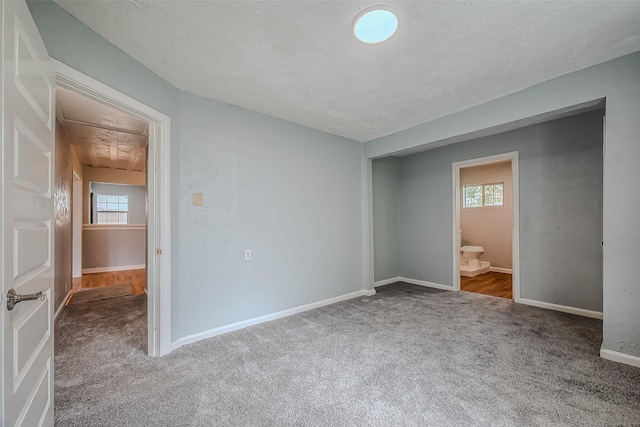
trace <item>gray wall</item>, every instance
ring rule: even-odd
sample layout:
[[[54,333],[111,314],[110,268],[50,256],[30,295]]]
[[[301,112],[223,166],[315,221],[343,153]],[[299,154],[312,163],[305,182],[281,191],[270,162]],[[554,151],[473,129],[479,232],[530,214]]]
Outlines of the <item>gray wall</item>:
[[[374,224],[373,236],[374,250],[374,280],[379,281],[399,276],[397,257],[398,221],[397,209],[398,199],[398,159],[394,157],[375,159],[372,163],[373,218]]]
[[[400,275],[406,277],[452,286],[453,215],[452,206],[452,162],[514,151],[519,151],[520,207],[520,266],[521,298],[529,299],[598,311],[602,309],[602,110],[544,123],[492,136],[427,151],[423,153],[400,158],[398,218],[399,223],[398,254]]]
[[[180,280],[173,288],[184,290],[174,295],[173,333],[178,337],[262,315],[363,289],[363,243],[362,144],[187,93],[181,93],[181,137],[180,246],[174,254],[180,264]],[[203,207],[197,207],[192,204],[192,192],[203,193]],[[253,260],[244,262],[243,249],[252,249]]]
[[[146,224],[146,187],[120,184],[95,183],[91,183],[91,188],[94,195],[93,200],[93,216],[94,224],[97,224],[96,211],[96,207],[97,199],[96,194],[100,193],[109,194],[129,195],[129,214],[128,216],[129,224]]]
[[[605,133],[603,238],[604,242],[603,263],[603,348],[640,357],[640,287],[635,266],[640,256],[640,224],[637,220],[637,211],[640,204],[640,192],[635,191],[635,185],[640,179],[640,81],[640,53],[635,53],[541,83],[516,93],[365,144],[365,158],[374,158],[400,151],[439,146],[480,136],[493,134],[569,110],[576,106],[606,98],[607,125]]]
[[[117,267],[145,265],[146,241],[146,229],[127,229],[115,227],[114,229],[99,229],[95,230],[87,227],[83,228],[82,243],[82,259],[83,269]]]

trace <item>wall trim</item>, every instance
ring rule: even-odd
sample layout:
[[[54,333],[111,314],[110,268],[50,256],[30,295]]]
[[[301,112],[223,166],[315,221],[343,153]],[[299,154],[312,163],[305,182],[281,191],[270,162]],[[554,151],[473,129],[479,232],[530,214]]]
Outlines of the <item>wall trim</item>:
[[[432,282],[425,281],[399,276],[387,279],[379,281],[374,283],[374,287],[383,286],[399,282],[404,282],[410,284],[427,287],[443,290],[453,291],[454,290],[452,286],[445,285]]]
[[[517,303],[547,309],[553,310],[581,316],[603,320],[603,313],[595,311],[585,309],[562,305],[551,303],[528,299],[519,298],[513,300]]]
[[[394,283],[402,281],[402,278],[398,276],[397,277],[393,277],[388,279],[383,280],[374,282],[374,287],[383,286]]]
[[[491,266],[490,268],[490,272],[504,273],[507,274],[513,274],[513,269],[508,268],[496,267]]]
[[[146,269],[146,264],[139,264],[137,265],[116,266],[106,267],[102,267],[90,268],[82,269],[82,273],[83,275],[87,274],[91,274],[107,272],[115,272],[120,271],[133,270]]]
[[[612,350],[601,348],[600,351],[600,357],[604,359],[612,361],[629,365],[640,368],[640,357]]]
[[[82,228],[84,232],[85,231],[108,230],[110,231],[117,230],[146,230],[146,224],[120,224],[116,225],[116,224],[111,225],[105,224],[83,224]]]
[[[190,344],[204,339],[213,337],[267,322],[296,314],[339,302],[363,296],[370,296],[375,295],[376,291],[365,289],[330,298],[316,302],[296,307],[265,315],[241,321],[185,336],[173,342],[171,346],[172,351],[184,345]]]
[[[56,74],[56,84],[77,93],[149,122],[147,185],[148,205],[147,216],[147,281],[149,296],[147,305],[148,321],[147,329],[148,351],[149,356],[161,356],[171,352],[171,202],[170,193],[171,183],[170,179],[171,145],[171,121],[170,117],[147,105],[53,58],[52,59]]]
[[[428,287],[443,290],[452,291],[455,289],[451,286],[425,281],[403,277],[402,276],[397,279],[403,282],[420,286]]]
[[[70,289],[61,303],[57,309],[54,315],[54,321],[55,321],[60,313],[67,304],[71,297],[73,293],[73,289]]]

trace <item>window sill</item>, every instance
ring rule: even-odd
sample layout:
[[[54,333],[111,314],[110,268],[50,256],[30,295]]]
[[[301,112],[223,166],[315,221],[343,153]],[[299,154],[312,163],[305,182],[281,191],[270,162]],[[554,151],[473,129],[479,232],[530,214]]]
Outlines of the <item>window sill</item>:
[[[146,229],[146,224],[83,224],[82,229],[88,231],[105,230],[142,230]]]

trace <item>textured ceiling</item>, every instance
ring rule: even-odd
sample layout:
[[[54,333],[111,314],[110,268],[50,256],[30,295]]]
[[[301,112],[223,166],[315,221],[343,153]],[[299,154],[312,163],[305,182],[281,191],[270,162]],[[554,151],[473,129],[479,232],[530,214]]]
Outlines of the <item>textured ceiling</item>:
[[[640,1],[508,1],[486,2],[464,1],[388,1],[399,13],[399,29],[391,39],[378,45],[364,45],[351,35],[351,23],[359,11],[378,2],[328,1],[199,1],[110,1],[56,0],[60,5],[105,38],[180,89],[359,141],[368,141],[471,107],[561,75],[629,53],[640,50]]]
[[[148,139],[148,126],[146,122],[128,115],[98,102],[63,88],[56,87],[56,115],[70,143],[73,147],[83,165],[138,171],[145,171],[146,159],[146,147]]]

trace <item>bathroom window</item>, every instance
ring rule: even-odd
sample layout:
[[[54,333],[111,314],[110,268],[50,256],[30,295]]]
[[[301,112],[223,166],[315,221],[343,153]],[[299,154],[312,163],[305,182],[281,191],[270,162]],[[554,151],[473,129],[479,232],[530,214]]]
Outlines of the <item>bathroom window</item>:
[[[487,206],[502,206],[504,202],[504,183],[491,183],[493,184],[475,185],[467,185],[463,186],[464,200],[463,208],[467,208]]]
[[[128,195],[108,194],[97,194],[96,210],[97,216],[97,224],[128,224]]]
[[[494,184],[484,185],[484,206],[502,206],[504,201],[504,187],[503,183]]]
[[[483,204],[483,185],[470,185],[468,186],[464,186],[464,208],[475,207],[481,207]]]

